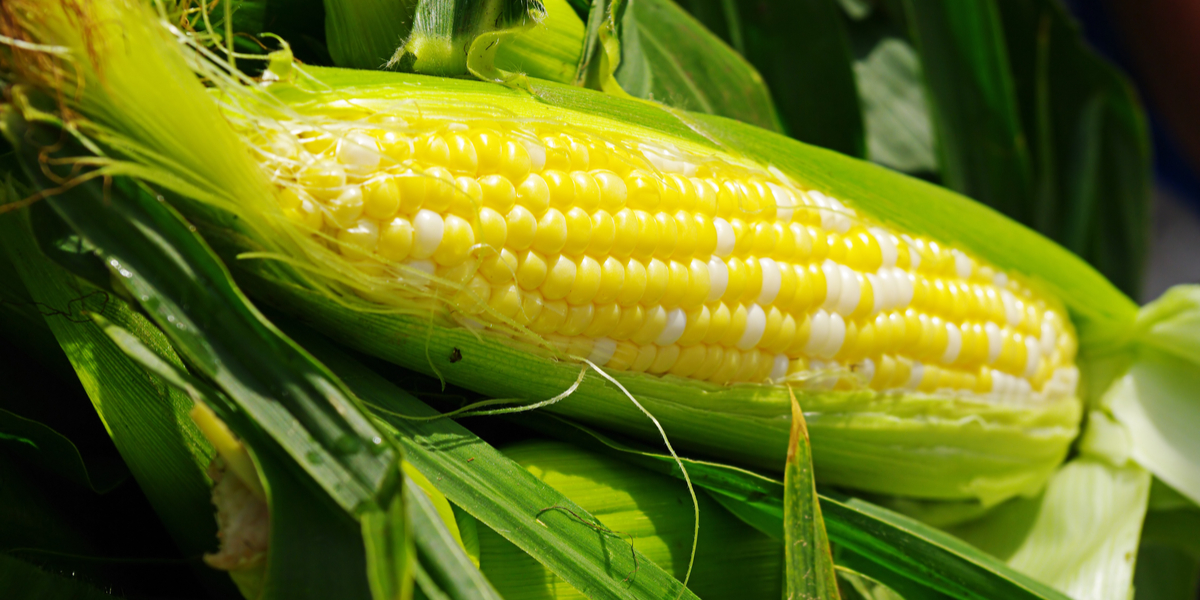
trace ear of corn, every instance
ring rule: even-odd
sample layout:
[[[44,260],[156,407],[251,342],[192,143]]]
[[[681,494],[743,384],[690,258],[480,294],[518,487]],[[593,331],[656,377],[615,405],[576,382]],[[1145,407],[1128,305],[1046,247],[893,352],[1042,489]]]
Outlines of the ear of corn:
[[[691,552],[694,524],[691,499],[683,482],[562,443],[541,440],[517,443],[504,449],[506,455],[596,517],[603,531],[573,521],[581,535],[606,536],[613,553],[627,552],[629,546],[682,580]],[[699,494],[701,521],[695,564],[688,588],[704,599],[738,599],[777,598],[781,595],[782,545],[738,520],[705,495]],[[587,598],[585,594],[573,588],[489,528],[480,529],[480,568],[507,600],[522,600]],[[617,577],[636,577],[636,573],[613,574]]]
[[[1118,337],[1127,326],[1132,304],[1083,263],[1036,235],[950,192],[739,124],[549,84],[536,84],[536,95],[476,82],[321,69],[304,70],[296,81],[252,89],[191,55],[175,51],[166,31],[96,19],[85,41],[65,15],[32,6],[19,27],[96,60],[81,90],[43,55],[15,52],[15,71],[34,85],[60,90],[80,115],[80,130],[120,156],[107,169],[130,172],[193,198],[190,213],[229,253],[251,250],[240,263],[263,296],[361,349],[496,396],[555,397],[574,382],[585,358],[608,371],[662,421],[672,439],[684,447],[776,470],[787,446],[788,384],[796,387],[808,416],[818,476],[827,482],[908,496],[997,500],[1038,488],[1063,457],[1079,423],[1073,318],[1085,343]],[[622,391],[592,375],[554,411],[634,433],[654,433]],[[200,69],[216,87],[207,98],[188,70]],[[129,52],[139,43],[162,51]]]

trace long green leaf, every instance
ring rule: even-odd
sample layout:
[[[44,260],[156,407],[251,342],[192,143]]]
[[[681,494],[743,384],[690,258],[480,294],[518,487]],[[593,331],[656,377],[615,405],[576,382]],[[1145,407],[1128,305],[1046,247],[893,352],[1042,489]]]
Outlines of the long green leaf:
[[[446,527],[430,499],[423,490],[408,480],[405,485],[405,499],[418,553],[431,577],[448,596],[456,600],[500,600],[501,597],[471,560]]]
[[[786,561],[785,566],[786,589],[789,598],[820,600],[839,599],[833,560],[817,493],[811,458],[811,449],[804,417],[798,403],[793,398],[791,436],[784,475],[783,522]]]
[[[1033,177],[1028,148],[1021,122],[998,9],[993,0],[906,0],[905,4],[913,37],[920,52],[937,137],[942,179],[947,186],[988,205],[1020,221],[1028,223],[1033,210]]]
[[[406,459],[438,487],[448,499],[537,559],[573,586],[602,598],[696,597],[684,589],[678,581],[643,557],[638,563],[638,576],[625,584],[620,580],[633,569],[633,560],[626,549],[615,549],[593,535],[568,514],[557,511],[538,515],[547,506],[565,506],[586,520],[588,513],[540,481],[460,425],[449,420],[412,420],[394,416],[398,414],[425,419],[439,415],[436,411],[401,390],[313,334],[289,326],[288,333],[334,371],[393,428],[405,451]]]
[[[23,458],[86,489],[99,493],[104,493],[124,481],[129,474],[127,467],[122,463],[105,462],[88,467],[78,449],[69,439],[43,424],[0,408],[0,448],[14,456]]]
[[[685,0],[680,4],[743,55],[761,74],[769,89],[787,133],[796,139],[856,157],[865,157],[864,111],[860,111],[859,93],[856,87],[854,63],[846,27],[835,0],[778,0],[747,2],[731,2],[727,0]]]

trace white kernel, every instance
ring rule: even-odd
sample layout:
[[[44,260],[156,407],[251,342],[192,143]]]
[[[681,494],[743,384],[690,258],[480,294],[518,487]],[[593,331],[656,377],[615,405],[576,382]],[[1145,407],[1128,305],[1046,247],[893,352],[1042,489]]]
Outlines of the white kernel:
[[[666,346],[675,343],[683,334],[687,324],[687,318],[685,312],[678,307],[667,312],[666,323],[664,328],[655,341],[658,346]]]
[[[381,156],[376,140],[372,137],[360,132],[353,132],[338,141],[336,152],[338,161],[353,170],[361,173],[372,171],[378,168]]]
[[[776,220],[782,222],[787,222],[791,220],[793,215],[796,204],[795,198],[790,191],[783,187],[772,182],[766,183],[772,194],[776,207]]]
[[[745,329],[742,336],[735,346],[741,350],[748,350],[756,346],[761,339],[765,331],[766,323],[766,315],[761,306],[753,304],[748,307],[747,313]]]
[[[914,296],[915,276],[898,268],[893,268],[893,280],[896,291],[896,295],[894,307],[901,308],[910,306]]]
[[[910,373],[909,381],[905,385],[908,389],[913,390],[918,389],[924,374],[924,365],[918,361],[913,361]]]
[[[771,304],[778,295],[782,284],[782,280],[780,268],[774,260],[769,258],[759,258],[759,262],[762,275],[762,285],[760,294],[757,303],[763,306],[767,306]]]
[[[944,353],[940,361],[945,364],[950,364],[957,360],[962,347],[962,337],[961,332],[958,327],[950,323],[945,323],[945,328],[947,332],[948,343]]]
[[[829,334],[830,326],[830,316],[825,310],[821,309],[816,312],[811,318],[810,332],[809,337],[804,348],[804,353],[810,356],[816,356],[824,347]]]
[[[844,265],[839,265],[841,281],[841,288],[838,305],[836,309],[837,313],[847,317],[856,310],[861,298],[861,288],[855,271]]]
[[[1011,327],[1017,327],[1020,323],[1024,314],[1023,308],[1018,306],[1020,302],[1009,290],[1003,289],[1001,292],[1001,298],[1005,311],[1006,322]]]
[[[834,230],[836,218],[827,197],[822,193],[816,190],[809,190],[806,194],[812,203],[816,207],[821,222],[820,226],[822,230]]]
[[[821,308],[831,311],[838,305],[840,300],[842,279],[839,266],[830,259],[826,259],[822,264],[821,268],[825,278],[826,284],[826,296]]]
[[[871,314],[876,314],[888,308],[889,304],[888,293],[891,291],[887,288],[889,283],[885,275],[886,271],[882,271],[879,275],[868,273],[865,276],[873,291],[873,304]]]
[[[716,217],[712,220],[716,230],[717,238],[717,245],[714,251],[714,255],[722,258],[727,257],[733,252],[736,241],[734,231],[730,223],[721,217]]]
[[[1048,312],[1043,317],[1041,325],[1041,336],[1040,343],[1041,351],[1047,355],[1052,353],[1056,345],[1057,337],[1057,333],[1050,315],[1053,314]]]
[[[707,301],[712,302],[719,300],[724,294],[727,288],[728,282],[728,268],[725,262],[718,258],[714,257],[708,261],[708,265],[710,285],[709,293]]]
[[[992,322],[988,322],[984,327],[988,343],[988,357],[986,362],[990,364],[994,363],[998,358],[1002,350],[1004,338],[1003,334],[999,326]]]
[[[919,270],[922,260],[921,255],[915,242],[908,235],[903,235],[902,239],[909,245],[910,267],[913,271]]]
[[[536,173],[542,171],[545,165],[546,157],[545,149],[543,145],[530,139],[524,138],[519,138],[519,142],[524,146],[530,158],[531,164],[531,172]]]
[[[971,275],[974,269],[973,260],[965,254],[958,250],[952,250],[955,262],[955,267],[958,277],[964,279],[968,279]]]
[[[588,360],[597,365],[602,366],[606,365],[612,358],[615,352],[617,345],[616,341],[609,338],[599,338],[594,341],[592,350],[588,358]]]
[[[845,340],[846,326],[842,316],[835,313],[830,315],[830,331],[826,341],[824,352],[820,355],[826,358],[831,358],[839,352]]]
[[[853,218],[857,216],[853,211],[831,196],[826,196],[827,201],[834,212],[834,218],[833,229],[839,233],[845,234],[849,230],[852,225]]]
[[[414,241],[411,256],[415,259],[426,259],[432,256],[442,241],[444,230],[444,222],[441,216],[437,213],[427,209],[421,209],[413,219]]]
[[[882,266],[886,268],[894,266],[897,260],[898,254],[897,246],[895,237],[891,233],[879,228],[871,228],[870,232],[880,245],[882,258]]]
[[[875,364],[871,359],[867,358],[860,363],[860,366],[859,372],[864,382],[868,383],[875,377]]]
[[[1035,377],[1042,353],[1042,348],[1039,344],[1037,339],[1032,336],[1025,336],[1026,354],[1026,363],[1023,377],[1030,378]]]
[[[991,372],[992,384],[991,393],[1003,397],[1006,393],[1008,388],[1007,383],[1008,375],[997,370],[992,370]]]
[[[777,381],[782,379],[787,375],[790,362],[787,354],[776,354],[773,360],[773,366],[769,378]]]
[[[1008,281],[1008,277],[1005,273],[1001,272],[997,272],[993,277],[993,281],[994,285],[1000,288],[1004,288],[1007,287]]]

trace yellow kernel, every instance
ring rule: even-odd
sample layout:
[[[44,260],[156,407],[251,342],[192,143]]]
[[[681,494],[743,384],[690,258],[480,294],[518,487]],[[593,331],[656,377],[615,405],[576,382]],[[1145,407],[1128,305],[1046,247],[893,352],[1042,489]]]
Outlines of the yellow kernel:
[[[601,274],[600,283],[594,298],[595,303],[610,303],[616,301],[625,279],[625,268],[620,261],[612,257],[607,257],[601,266]]]
[[[717,205],[717,189],[711,180],[704,180],[693,177],[689,179],[695,188],[696,198],[694,211],[698,214],[711,218],[716,215]]]
[[[658,304],[662,299],[667,290],[668,284],[670,280],[670,270],[668,266],[660,260],[655,258],[650,260],[646,265],[646,286],[645,291],[640,301],[644,305],[648,307]]]
[[[516,279],[521,288],[525,290],[533,290],[540,287],[546,279],[549,267],[545,258],[536,252],[529,250],[518,255],[518,264],[516,272]]]
[[[805,229],[812,243],[812,248],[810,260],[816,263],[822,262],[829,257],[829,250],[828,240],[825,234],[818,229],[812,226],[805,227]]]
[[[575,204],[575,186],[574,182],[567,173],[557,170],[546,170],[540,175],[548,187],[549,195],[549,206],[564,212]]]
[[[692,259],[686,263],[688,273],[687,282],[687,289],[679,301],[681,306],[686,309],[697,307],[707,300],[711,288],[710,274],[707,263],[698,259]]]
[[[475,276],[456,294],[451,301],[460,312],[473,315],[482,312],[490,297],[491,292],[490,285],[481,276]]]
[[[649,344],[659,337],[667,323],[667,312],[660,306],[646,307],[644,320],[641,328],[631,336],[631,341],[638,344]]]
[[[617,296],[617,302],[624,307],[639,303],[645,294],[648,284],[648,275],[646,267],[638,260],[630,258],[624,263],[624,277],[620,291]]]
[[[311,163],[302,168],[298,174],[298,181],[302,187],[318,198],[325,199],[330,199],[340,195],[342,187],[346,185],[346,176],[345,169],[338,163],[328,160],[319,160]]]
[[[676,342],[682,346],[686,346],[699,343],[704,340],[708,332],[711,320],[710,311],[708,307],[703,305],[686,311],[686,323],[684,331]]]
[[[869,279],[859,272],[855,272],[855,277],[858,283],[860,291],[859,303],[849,317],[853,318],[861,318],[869,316],[874,311],[874,291]]]
[[[474,177],[461,176],[455,179],[455,188],[449,211],[464,217],[473,219],[482,204],[482,190],[480,185]]]
[[[484,129],[478,129],[471,134],[471,141],[476,153],[479,173],[484,175],[497,173],[502,168],[504,143],[503,137],[497,132]]]
[[[404,218],[398,217],[393,219],[383,228],[376,251],[381,257],[393,261],[401,261],[409,257],[413,244],[413,227],[410,221]]]
[[[506,214],[507,232],[507,246],[514,251],[521,251],[529,248],[535,238],[537,230],[537,221],[531,212],[525,207],[517,205]]]
[[[394,163],[400,163],[412,157],[414,150],[412,140],[408,137],[395,131],[377,130],[372,134],[376,139],[380,152]]]
[[[752,224],[741,219],[733,219],[730,221],[735,237],[735,243],[733,252],[733,256],[744,258],[750,254],[753,244],[753,229]]]
[[[550,205],[550,190],[546,181],[540,174],[529,174],[517,188],[517,203],[524,207],[536,217],[543,215]]]
[[[547,210],[539,220],[532,247],[543,254],[552,255],[561,252],[567,241],[568,234],[566,217],[559,210],[551,208]]]
[[[696,242],[695,254],[698,256],[711,256],[715,250],[717,245],[717,233],[715,225],[709,216],[702,213],[698,212],[692,215]]]
[[[601,209],[591,215],[591,237],[585,252],[593,257],[605,257],[609,255],[615,241],[616,229],[615,221],[609,213]]]
[[[574,185],[574,204],[588,213],[592,213],[598,209],[600,205],[600,189],[595,179],[588,173],[581,171],[575,171],[571,173],[570,178]]]
[[[388,220],[398,211],[400,204],[400,191],[394,177],[385,175],[370,180],[362,185],[363,203],[363,211],[369,217],[379,220]]]
[[[328,226],[341,229],[352,227],[363,213],[363,196],[360,186],[346,186],[337,197],[327,203],[324,213],[325,222]]]
[[[524,145],[516,141],[509,140],[504,143],[501,155],[501,163],[496,172],[513,182],[522,182],[531,174],[532,162],[528,152]]]
[[[712,345],[707,345],[704,361],[701,365],[692,375],[693,378],[702,380],[706,379],[710,380],[724,362],[725,352],[723,347]]]
[[[690,276],[688,265],[675,261],[667,262],[668,271],[668,279],[667,286],[659,302],[663,306],[669,308],[679,306],[689,290]],[[705,289],[705,299],[708,293]]]
[[[474,145],[468,136],[461,132],[451,132],[444,136],[449,149],[448,159],[446,165],[451,171],[464,175],[473,176],[478,172],[478,157]]]
[[[732,348],[725,349],[724,355],[719,367],[716,370],[708,379],[714,383],[723,384],[732,381],[734,376],[740,371],[742,364],[742,353],[737,350]]]
[[[588,247],[591,241],[592,233],[592,220],[588,213],[579,207],[569,208],[565,215],[566,229],[566,239],[561,251],[567,254],[575,255],[582,254]]]
[[[441,136],[435,135],[431,135],[417,143],[417,155],[418,159],[426,163],[437,165],[446,165],[450,159],[450,148],[448,142]]]
[[[878,241],[869,231],[861,227],[855,227],[845,239],[847,244],[846,265],[857,271],[864,272],[875,272],[881,267],[883,262],[882,251]]]
[[[753,255],[763,257],[773,257],[777,256],[781,259],[785,258],[781,253],[777,253],[776,249],[778,245],[778,234],[774,226],[782,224],[766,222],[759,222],[754,224],[750,251]]]
[[[612,303],[607,304],[599,304],[595,305],[594,317],[590,326],[584,331],[583,335],[592,338],[609,337],[611,332],[617,327],[621,317],[622,311],[619,305]]]
[[[492,286],[488,302],[488,306],[504,317],[511,319],[515,318],[521,308],[522,298],[517,286],[512,284]]]
[[[773,347],[778,337],[781,333],[780,329],[783,323],[783,313],[774,307],[766,308],[766,323],[763,334],[756,346],[764,348]]]
[[[495,210],[502,214],[507,214],[515,204],[517,196],[516,189],[508,179],[500,175],[494,174],[483,177],[478,180],[482,196],[482,205]]]
[[[634,249],[633,256],[641,260],[646,260],[653,256],[656,249],[659,243],[659,234],[658,223],[651,214],[641,210],[635,210],[634,215],[636,219],[638,227],[638,232]]]
[[[568,144],[562,137],[555,135],[542,138],[542,142],[545,149],[545,164],[544,169],[551,170],[569,170],[571,167],[570,159],[568,155]]]
[[[660,202],[657,208],[658,211],[672,213],[678,210],[681,200],[682,193],[679,187],[676,186],[674,181],[665,176],[659,183],[660,195]]]
[[[340,253],[353,260],[365,260],[375,249],[378,244],[380,235],[377,223],[369,219],[360,219],[352,227],[337,231],[337,239],[340,243],[338,248]]]
[[[582,171],[589,169],[590,153],[588,146],[569,136],[564,136],[567,140],[567,152],[571,170]]]
[[[638,372],[644,372],[652,365],[657,353],[657,347],[652,344],[639,345],[638,351],[638,355],[631,366],[629,371]]]
[[[478,218],[478,230],[475,235],[479,242],[490,247],[493,251],[498,252],[503,248],[507,237],[507,223],[504,217],[498,212],[490,208],[484,208],[479,211]]]
[[[542,303],[542,309],[536,318],[529,324],[529,328],[536,333],[543,335],[555,332],[559,329],[566,320],[569,308],[565,301],[560,300],[554,301],[547,300]]]
[[[748,304],[753,303],[757,300],[761,293],[763,284],[763,277],[762,268],[758,260],[754,258],[750,258],[744,261],[745,271],[745,286],[741,297],[741,301]]]
[[[606,169],[609,161],[608,155],[609,153],[603,142],[597,139],[589,139],[586,144],[589,156],[588,167],[593,170]]]
[[[656,210],[661,201],[661,187],[659,181],[653,176],[642,171],[632,171],[626,179],[627,195],[627,203],[630,208],[645,211],[652,211]]]
[[[281,209],[286,210],[296,211],[300,209],[303,199],[300,192],[290,186],[279,190],[276,196],[277,204]]]
[[[707,347],[703,345],[694,345],[692,346],[684,346],[679,352],[678,358],[668,372],[673,375],[681,377],[689,377],[698,371],[703,364],[708,353]]]
[[[495,284],[505,283],[513,279],[518,268],[517,256],[511,251],[506,248],[500,250],[498,254],[487,257],[480,264],[479,271],[490,283]]]
[[[646,371],[653,374],[662,374],[667,372],[675,365],[679,358],[680,353],[680,349],[678,345],[672,344],[666,346],[662,346],[657,349],[657,354],[655,360]]]
[[[716,215],[728,220],[734,215],[740,213],[740,209],[744,202],[744,190],[733,181],[727,180],[720,184],[716,197]]]
[[[635,304],[630,306],[622,306],[619,322],[612,331],[610,337],[617,340],[625,340],[629,338],[642,328],[645,318],[645,309],[639,304]]]
[[[456,215],[447,215],[444,222],[443,238],[433,256],[434,260],[440,265],[449,266],[456,266],[466,260],[470,250],[475,243],[474,234],[470,224],[464,219]]]
[[[571,305],[568,310],[566,318],[562,325],[556,330],[559,334],[567,336],[577,336],[582,334],[591,324],[594,318],[595,310],[592,304],[589,303],[580,305]]]
[[[674,210],[684,212],[690,214],[696,210],[697,196],[696,187],[691,180],[684,176],[676,173],[665,175],[666,184],[680,193]]]
[[[759,373],[766,362],[763,353],[755,350],[750,350],[743,353],[742,358],[742,364],[732,377],[732,381],[737,382],[743,382],[760,381]]]
[[[654,255],[660,258],[669,258],[674,252],[679,234],[676,222],[673,216],[667,213],[660,212],[654,215],[654,219],[657,225],[657,243],[654,251]]]
[[[672,218],[675,224],[676,236],[676,241],[674,249],[670,257],[682,261],[688,261],[696,255],[696,226],[690,213],[679,210]]]
[[[544,307],[544,301],[540,294],[536,291],[521,291],[521,304],[513,319],[522,325],[527,326],[539,317]]]
[[[453,202],[458,192],[455,186],[455,180],[447,169],[440,167],[433,167],[425,171],[426,183],[426,191],[423,204],[424,208],[440,213],[446,212]]]
[[[544,297],[549,300],[558,300],[566,297],[574,284],[577,270],[575,262],[564,256],[560,255],[552,259],[545,281],[539,287]]]
[[[747,308],[743,305],[739,304],[730,309],[730,319],[729,324],[725,331],[724,337],[719,342],[723,345],[729,347],[733,347],[739,342],[745,331],[747,319]]]
[[[610,213],[615,213],[625,208],[627,199],[627,187],[624,181],[616,174],[611,171],[603,170],[591,172],[592,176],[598,187],[599,193],[600,208]]]
[[[421,174],[410,170],[402,175],[396,177],[395,181],[398,187],[401,201],[400,212],[406,215],[414,215],[423,208],[428,187],[427,178]]]
[[[637,245],[640,226],[635,212],[630,209],[622,209],[613,215],[615,231],[611,252],[614,256],[623,257],[630,256]]]
[[[638,347],[632,343],[626,342],[618,342],[612,358],[604,366],[610,369],[619,370],[629,370],[636,359],[638,354]]]
[[[732,258],[726,261],[727,269],[727,283],[725,291],[720,300],[730,303],[734,303],[739,302],[745,291],[749,274],[749,270],[746,263],[736,258]]]
[[[310,232],[316,232],[320,230],[324,222],[324,215],[317,203],[309,198],[303,198],[295,209],[284,209],[284,213],[287,218]]]
[[[331,133],[321,130],[314,129],[301,132],[298,136],[301,145],[309,152],[316,155],[322,154],[334,148],[336,143],[336,139]]]
[[[602,281],[603,271],[599,262],[590,257],[582,257],[576,264],[575,278],[567,298],[568,303],[573,305],[591,303],[599,290]]]

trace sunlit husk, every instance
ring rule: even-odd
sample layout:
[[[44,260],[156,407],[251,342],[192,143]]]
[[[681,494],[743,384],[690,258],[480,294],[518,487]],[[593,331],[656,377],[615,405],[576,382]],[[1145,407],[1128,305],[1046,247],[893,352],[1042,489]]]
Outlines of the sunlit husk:
[[[579,535],[603,535],[610,540],[612,552],[628,552],[631,541],[635,550],[682,580],[687,570],[695,522],[691,499],[684,482],[558,442],[528,441],[505,448],[505,454],[597,518],[608,531],[600,531],[579,523]],[[696,560],[688,587],[702,598],[750,600],[780,597],[783,545],[741,522],[700,491],[700,527]],[[588,596],[573,588],[489,528],[480,529],[480,569],[508,600],[584,599]],[[620,575],[634,577],[635,573]]]

